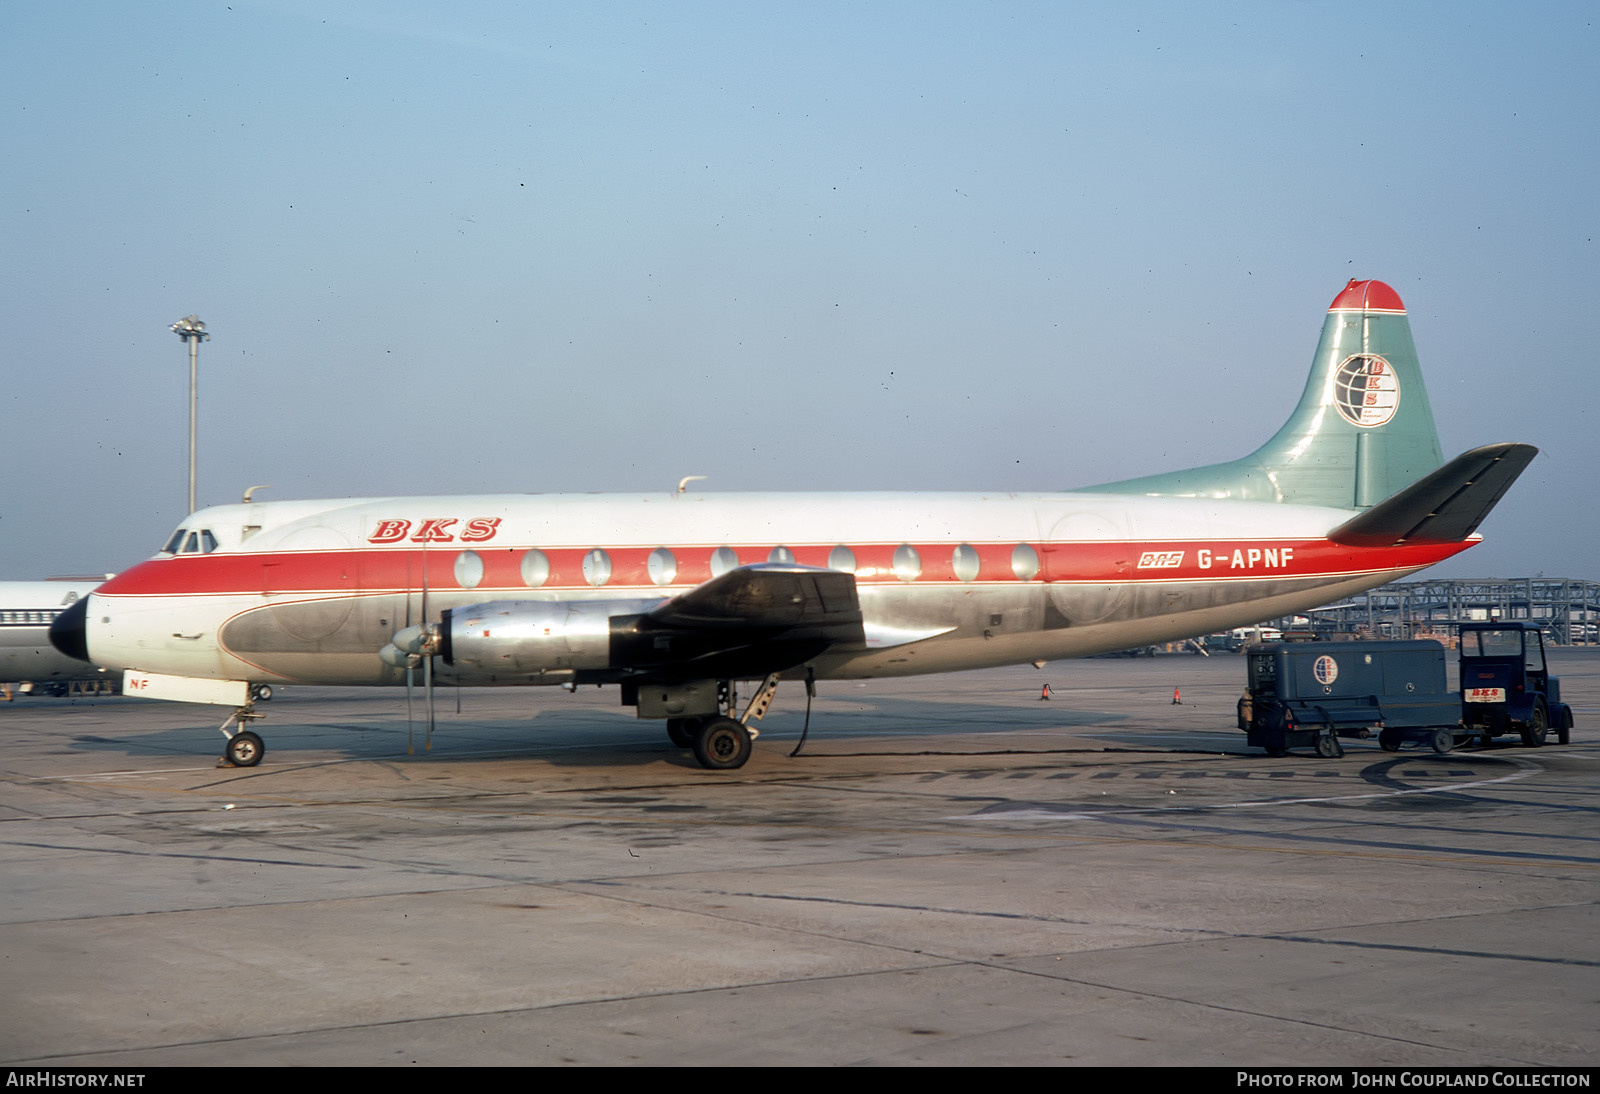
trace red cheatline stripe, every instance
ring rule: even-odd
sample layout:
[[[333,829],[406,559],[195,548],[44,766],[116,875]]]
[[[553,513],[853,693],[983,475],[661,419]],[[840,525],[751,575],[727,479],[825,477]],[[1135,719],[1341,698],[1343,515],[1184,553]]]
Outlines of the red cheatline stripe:
[[[338,550],[334,551],[181,555],[147,561],[116,576],[98,590],[101,595],[152,596],[227,594],[293,594],[420,589],[425,579],[430,589],[459,590],[454,564],[463,550],[472,549],[482,561],[484,575],[475,587],[487,591],[525,591],[521,565],[528,547]],[[1344,575],[1428,566],[1467,548],[1471,542],[1374,548],[1351,547],[1319,539],[1034,543],[1040,562],[1037,581],[1084,583],[1162,582]],[[646,569],[650,546],[606,548],[612,572],[604,587],[655,589]],[[891,567],[898,544],[852,544],[859,585],[901,584]],[[587,590],[581,562],[592,547],[540,548],[549,563],[549,578],[540,588]],[[913,584],[961,584],[952,567],[955,544],[915,544],[922,570]],[[977,583],[1017,582],[1012,566],[1013,543],[972,544],[980,558]],[[673,548],[677,566],[673,586],[694,586],[709,580],[712,547]],[[826,568],[831,545],[804,545],[790,548],[797,563]],[[770,544],[735,548],[742,565],[767,560]]]

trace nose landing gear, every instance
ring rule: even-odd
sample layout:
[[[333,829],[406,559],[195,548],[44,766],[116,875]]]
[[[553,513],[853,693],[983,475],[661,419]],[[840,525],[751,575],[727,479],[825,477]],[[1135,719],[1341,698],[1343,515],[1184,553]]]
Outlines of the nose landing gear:
[[[262,738],[254,732],[244,728],[249,722],[262,719],[265,715],[256,713],[249,704],[235,710],[218,730],[227,738],[222,755],[218,762],[217,767],[253,767],[260,763],[265,754],[265,747]],[[236,723],[239,728],[231,733],[229,727]]]

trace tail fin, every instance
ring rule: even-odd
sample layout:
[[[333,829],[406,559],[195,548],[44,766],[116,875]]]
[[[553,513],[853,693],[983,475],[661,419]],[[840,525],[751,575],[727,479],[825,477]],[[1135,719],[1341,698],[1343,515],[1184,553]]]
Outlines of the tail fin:
[[[1444,461],[1404,307],[1397,293],[1384,282],[1351,280],[1330,305],[1305,390],[1289,421],[1257,451],[1239,460],[1085,488],[1092,492],[1161,496],[1214,497],[1360,509],[1384,500],[1437,468]]]

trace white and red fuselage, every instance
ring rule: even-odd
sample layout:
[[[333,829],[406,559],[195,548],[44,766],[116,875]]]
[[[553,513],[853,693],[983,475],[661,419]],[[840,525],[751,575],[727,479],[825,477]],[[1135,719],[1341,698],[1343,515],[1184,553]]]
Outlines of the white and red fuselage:
[[[212,679],[357,685],[404,682],[405,672],[378,655],[402,627],[439,620],[442,610],[496,602],[611,602],[635,612],[692,590],[733,567],[772,561],[853,572],[864,624],[860,641],[838,643],[808,659],[804,667],[821,679],[930,673],[1080,656],[1207,633],[1314,607],[1388,582],[1450,557],[1477,541],[1353,547],[1327,538],[1353,511],[1293,504],[1092,493],[994,494],[915,493],[660,495],[495,495],[253,503],[210,508],[193,514],[165,552],[122,573],[94,592],[84,622],[88,653],[102,667]],[[460,663],[438,666],[440,678],[466,684],[606,682],[606,673],[549,666],[496,672]]]

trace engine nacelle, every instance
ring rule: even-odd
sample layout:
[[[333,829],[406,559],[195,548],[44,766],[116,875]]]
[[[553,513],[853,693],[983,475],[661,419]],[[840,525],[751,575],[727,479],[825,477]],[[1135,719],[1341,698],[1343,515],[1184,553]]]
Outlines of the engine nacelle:
[[[487,675],[542,675],[611,668],[612,664],[612,618],[622,616],[638,616],[661,604],[659,600],[497,601],[445,611],[441,626],[441,656],[447,665]]]

